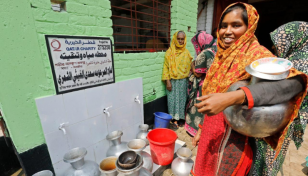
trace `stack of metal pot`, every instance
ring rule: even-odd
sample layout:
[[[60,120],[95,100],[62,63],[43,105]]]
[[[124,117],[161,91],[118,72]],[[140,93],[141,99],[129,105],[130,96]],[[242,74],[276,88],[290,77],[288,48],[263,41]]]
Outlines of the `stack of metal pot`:
[[[127,143],[128,150],[133,151],[142,156],[143,160],[143,167],[152,172],[153,166],[153,161],[151,155],[146,152],[142,151],[144,150],[146,146],[146,142],[144,140],[140,139],[134,139]]]
[[[118,176],[150,176],[152,175],[150,171],[149,171],[143,167],[143,159],[141,155],[136,153],[132,151],[137,157],[136,163],[134,164],[132,168],[124,168],[125,165],[121,164],[121,162],[119,161],[122,157],[126,157],[126,153],[122,153],[118,158],[116,164],[116,168],[119,173]]]

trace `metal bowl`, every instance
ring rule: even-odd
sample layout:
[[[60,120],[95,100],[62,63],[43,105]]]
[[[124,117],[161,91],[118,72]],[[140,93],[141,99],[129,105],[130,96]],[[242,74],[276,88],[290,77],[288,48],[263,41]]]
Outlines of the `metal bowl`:
[[[133,152],[139,153],[144,150],[146,146],[146,142],[142,139],[134,139],[130,141],[127,144],[127,146],[130,151],[135,151]]]
[[[176,153],[179,158],[184,159],[188,159],[192,157],[192,151],[190,149],[186,147],[181,147],[183,148],[178,149]]]
[[[118,161],[119,166],[120,166],[125,169],[129,169],[135,166],[139,156],[138,156],[136,152],[132,151],[127,151],[125,152],[124,152],[119,156]]]
[[[109,176],[117,176],[118,174],[116,170],[116,165],[117,157],[113,156],[109,157],[108,157],[102,160],[99,165],[99,168],[102,174],[102,175]]]
[[[129,175],[135,173],[143,167],[143,159],[141,155],[137,154],[138,157],[137,158],[135,165],[131,168],[124,168],[119,165],[119,157],[116,164],[116,168],[119,173],[120,176],[120,174]],[[137,174],[138,176],[138,173]]]
[[[258,72],[265,74],[272,75],[279,75],[284,73],[288,71],[293,67],[293,63],[290,61],[286,59],[273,57],[268,57],[266,58],[262,58],[255,61],[250,64],[250,68],[255,71]],[[269,69],[258,69],[265,66],[267,68],[271,68]],[[278,67],[281,69],[277,70],[273,69],[276,67]]]

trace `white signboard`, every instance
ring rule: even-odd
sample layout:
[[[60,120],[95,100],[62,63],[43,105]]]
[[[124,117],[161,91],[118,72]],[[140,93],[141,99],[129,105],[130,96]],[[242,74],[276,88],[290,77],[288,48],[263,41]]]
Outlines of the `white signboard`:
[[[112,43],[110,38],[94,37],[65,36],[64,36],[46,35],[45,37],[49,55],[56,90],[58,95],[60,94],[72,91],[83,89],[90,87],[106,84],[113,83],[115,82],[114,73]]]

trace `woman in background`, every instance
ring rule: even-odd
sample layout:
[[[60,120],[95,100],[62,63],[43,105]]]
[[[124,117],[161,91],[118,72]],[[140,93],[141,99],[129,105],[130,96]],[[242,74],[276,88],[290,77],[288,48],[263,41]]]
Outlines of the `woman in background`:
[[[214,59],[217,49],[215,41],[212,35],[208,34],[204,31],[201,31],[193,37],[191,41],[194,46],[197,56],[197,58],[192,62],[191,67],[191,71],[189,76],[188,85],[188,99],[186,109],[186,117],[185,130],[194,137],[199,129],[199,124],[203,124],[203,119],[204,115],[198,112],[196,107],[194,105],[199,102],[196,98],[202,96],[202,87],[203,83],[206,73]]]
[[[250,175],[256,176],[267,175],[277,175],[278,171],[281,170],[290,142],[293,140],[295,145],[298,149],[301,145],[303,141],[303,137],[304,133],[308,120],[307,107],[308,103],[308,99],[306,96],[302,103],[297,116],[296,115],[293,122],[292,118],[288,125],[284,131],[286,135],[284,140],[280,140],[282,144],[276,151],[272,149],[270,145],[264,141],[272,141],[267,139],[256,139],[256,149],[257,147],[255,160],[251,170]],[[303,22],[295,21],[283,25],[278,28],[270,34],[272,41],[274,44],[274,49],[278,57],[284,58],[290,60],[294,64],[294,68],[306,74],[307,74],[308,70],[307,60],[308,58],[308,22]],[[288,83],[292,86],[284,86],[283,92],[289,89],[296,94],[296,84],[296,82]],[[255,103],[262,102],[263,97],[261,95],[258,101],[254,101]],[[276,97],[283,97],[286,95],[280,95],[277,93]],[[248,86],[251,92],[253,92],[253,88]],[[280,86],[279,85],[275,85],[274,89]],[[266,86],[262,89],[266,90]],[[304,83],[304,89],[306,86]],[[271,94],[275,95],[275,93]]]
[[[166,85],[166,92],[168,100],[168,110],[173,119],[173,127],[177,129],[179,125],[184,125],[185,121],[185,107],[187,96],[187,78],[190,72],[191,64],[192,57],[186,47],[186,34],[182,31],[177,31],[173,36],[171,44],[165,55],[164,67],[163,68],[162,79]]]

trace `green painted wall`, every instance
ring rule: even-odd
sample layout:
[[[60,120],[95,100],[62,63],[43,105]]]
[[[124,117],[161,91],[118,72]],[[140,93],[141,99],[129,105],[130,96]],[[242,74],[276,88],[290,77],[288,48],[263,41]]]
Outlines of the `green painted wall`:
[[[41,144],[45,141],[40,122],[37,112],[34,98],[54,94],[54,89],[51,85],[51,78],[48,77],[40,52],[39,47],[38,38],[29,2],[25,1],[0,1],[0,10],[1,22],[0,29],[1,33],[0,38],[1,55],[0,60],[0,96],[1,108],[3,112],[3,117],[7,124],[11,136],[19,153]]]
[[[139,77],[143,77],[143,91],[145,95],[152,92],[154,87],[157,92],[155,96],[146,97],[144,100],[145,103],[149,102],[166,95],[165,91],[165,87],[161,80],[161,77],[164,59],[165,52],[161,52],[157,53],[147,53],[125,54],[115,54],[114,57],[115,61],[115,65],[116,81],[120,81]],[[178,30],[182,30],[186,32],[187,36],[187,47],[190,52],[193,57],[195,52],[193,46],[190,41],[193,36],[195,35],[197,27],[197,16],[198,0],[172,0],[171,7],[171,37]],[[188,33],[188,27],[192,28]]]
[[[44,143],[44,138],[35,103],[35,98],[45,96],[54,95],[55,92],[44,35],[75,35],[112,37],[113,32],[112,27],[110,0],[68,0],[66,4],[67,8],[67,12],[54,12],[50,6],[50,0],[28,0],[26,1],[1,1],[0,5],[2,20],[2,24],[0,28],[2,32],[1,39],[1,44],[5,54],[0,59],[0,96],[1,108],[4,113],[4,118],[7,124],[13,140],[18,152],[23,152]],[[152,53],[114,54],[116,81],[119,81],[142,77],[143,81],[144,94],[151,93],[155,89],[156,95],[145,98],[144,102],[150,102],[165,95],[165,87],[161,81],[161,77],[164,58],[164,52]],[[173,0],[171,12],[171,31],[172,35],[176,30],[183,30],[187,33],[188,43],[187,47],[194,56],[194,50],[190,40],[196,32],[197,18],[197,4],[198,0]],[[191,31],[187,32],[189,26],[191,27]]]

